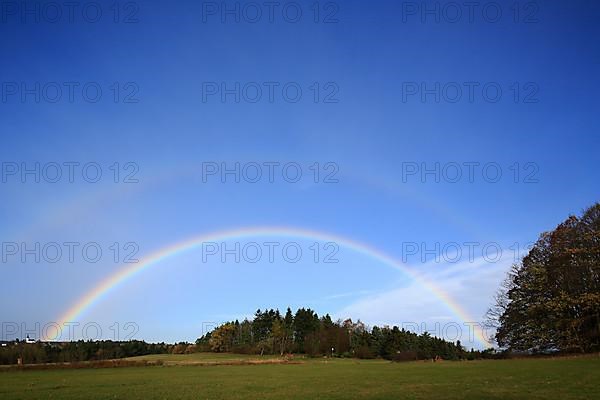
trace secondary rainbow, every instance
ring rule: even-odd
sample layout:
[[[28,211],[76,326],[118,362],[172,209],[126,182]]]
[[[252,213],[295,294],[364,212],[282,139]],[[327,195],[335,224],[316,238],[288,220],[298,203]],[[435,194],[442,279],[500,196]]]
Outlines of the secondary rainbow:
[[[66,322],[76,321],[88,310],[115,288],[135,275],[155,265],[168,258],[196,248],[207,242],[223,241],[249,237],[271,236],[300,238],[332,242],[373,258],[400,271],[418,282],[440,300],[458,317],[464,322],[471,322],[475,321],[460,305],[438,286],[409,267],[370,245],[347,238],[332,234],[300,228],[284,227],[245,227],[243,228],[213,232],[194,237],[171,245],[161,249],[145,257],[135,264],[128,264],[118,271],[111,275],[94,287],[82,297],[61,316],[58,322],[61,325]],[[487,341],[480,329],[475,329],[476,339],[483,345],[488,345]]]

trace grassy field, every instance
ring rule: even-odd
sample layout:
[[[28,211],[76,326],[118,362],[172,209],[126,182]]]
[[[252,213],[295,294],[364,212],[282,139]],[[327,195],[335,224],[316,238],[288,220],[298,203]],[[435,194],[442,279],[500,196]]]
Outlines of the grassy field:
[[[230,364],[252,362],[258,362],[283,360],[277,356],[267,355],[263,356],[225,353],[195,353],[191,354],[160,354],[126,358],[126,360],[137,361],[161,361],[165,365],[197,365]]]
[[[291,364],[193,366],[196,362],[246,360],[255,358],[238,355],[193,354],[181,356],[148,356],[136,359],[161,359],[168,363],[163,366],[121,368],[14,371],[0,372],[0,399],[104,399],[108,398],[171,399],[439,399],[600,399],[600,358],[595,357],[458,362],[425,362],[393,363],[379,360],[363,361],[346,359],[324,360],[304,360]]]

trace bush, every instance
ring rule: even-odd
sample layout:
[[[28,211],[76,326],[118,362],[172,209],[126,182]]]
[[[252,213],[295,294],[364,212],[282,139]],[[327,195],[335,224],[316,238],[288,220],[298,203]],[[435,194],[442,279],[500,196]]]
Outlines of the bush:
[[[235,345],[231,348],[233,353],[242,354],[258,354],[260,353],[257,348],[251,345],[247,344],[237,344],[239,345]]]
[[[418,359],[418,355],[417,352],[413,351],[405,351],[401,352],[397,352],[391,356],[391,360],[394,362],[401,362],[414,361]]]
[[[361,346],[357,348],[356,348],[354,353],[357,358],[362,359],[371,359],[375,358],[375,355],[371,349],[367,346]]]

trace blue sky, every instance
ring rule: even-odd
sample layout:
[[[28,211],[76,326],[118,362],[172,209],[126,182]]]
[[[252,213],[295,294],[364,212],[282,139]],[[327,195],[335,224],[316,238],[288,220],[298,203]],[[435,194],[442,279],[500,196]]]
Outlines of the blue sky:
[[[2,321],[42,325],[54,320],[105,277],[123,267],[109,256],[111,243],[136,243],[139,257],[202,233],[253,226],[286,226],[326,232],[359,241],[402,261],[443,289],[474,318],[481,318],[513,257],[514,242],[523,247],[563,219],[598,200],[598,110],[600,6],[592,1],[518,3],[518,17],[512,2],[494,2],[503,14],[496,23],[476,9],[471,23],[466,8],[455,23],[446,2],[440,2],[440,23],[430,14],[420,15],[422,3],[384,1],[320,3],[317,24],[311,2],[296,2],[303,16],[294,24],[277,9],[270,24],[267,9],[255,24],[244,19],[247,2],[240,2],[240,23],[231,15],[208,15],[212,2],[142,2],[121,6],[117,24],[111,3],[100,2],[103,17],[93,24],[76,9],[72,23],[65,16],[54,24],[45,16],[2,14],[0,41],[3,50],[0,159],[6,179],[0,183],[3,256],[9,243],[99,243],[106,257],[94,264],[76,256],[72,264],[63,257],[56,264],[6,255],[0,285]],[[202,333],[203,324],[244,317],[263,307],[311,306],[319,312],[377,323],[461,321],[445,305],[405,275],[341,245],[337,263],[325,265],[306,256],[299,262],[202,262],[198,250],[170,258],[121,285],[81,316],[82,321],[98,321],[107,337],[111,323],[133,321],[140,326],[136,338],[151,340],[193,340]],[[299,164],[303,174],[299,182],[289,183],[277,172],[273,184],[264,178],[255,183],[202,175],[203,165],[245,166],[270,162]],[[408,242],[427,249],[477,241],[474,261],[462,257],[455,262],[422,259],[422,251],[407,256]],[[36,161],[50,170],[53,162],[63,165],[63,177],[56,183],[19,176],[22,167],[35,168]],[[94,163],[103,171],[98,183],[86,182],[77,166],[73,184],[67,181],[65,162]],[[505,248],[500,262],[482,259],[481,247],[494,242]],[[459,164],[463,178],[419,176],[423,167],[451,173]],[[284,97],[283,87],[302,89],[302,96],[296,103]],[[233,89],[240,83],[239,103],[231,93],[222,102],[220,86]],[[439,101],[431,93],[422,98],[422,86],[431,91],[439,84]],[[323,183],[324,175],[335,170],[336,183]],[[137,183],[122,182],[134,170]],[[273,102],[268,99],[267,85],[275,87]],[[318,184],[314,179],[314,163],[320,163]],[[62,87],[62,97],[55,102],[54,88]],[[102,90],[102,97],[92,103],[95,88]],[[118,162],[119,182],[114,183],[114,164]],[[474,87],[473,100],[468,99],[467,85]],[[256,85],[264,90],[254,103]],[[312,243],[298,239],[305,252]],[[499,169],[503,175],[496,183],[493,172]],[[472,183],[466,165],[474,165]],[[75,88],[70,102],[67,82]],[[15,164],[20,169],[14,176],[8,172]],[[218,94],[205,92],[216,83]],[[503,96],[492,102],[497,87]],[[322,21],[332,13],[335,24]],[[290,238],[269,238],[285,244]],[[457,87],[464,91],[455,103]],[[225,2],[233,10],[237,2]]]

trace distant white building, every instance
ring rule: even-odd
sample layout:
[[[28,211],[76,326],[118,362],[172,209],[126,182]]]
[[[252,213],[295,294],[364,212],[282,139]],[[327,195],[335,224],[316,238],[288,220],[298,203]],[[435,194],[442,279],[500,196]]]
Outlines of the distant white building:
[[[32,344],[36,342],[36,340],[30,338],[28,334],[25,340],[25,343]]]

